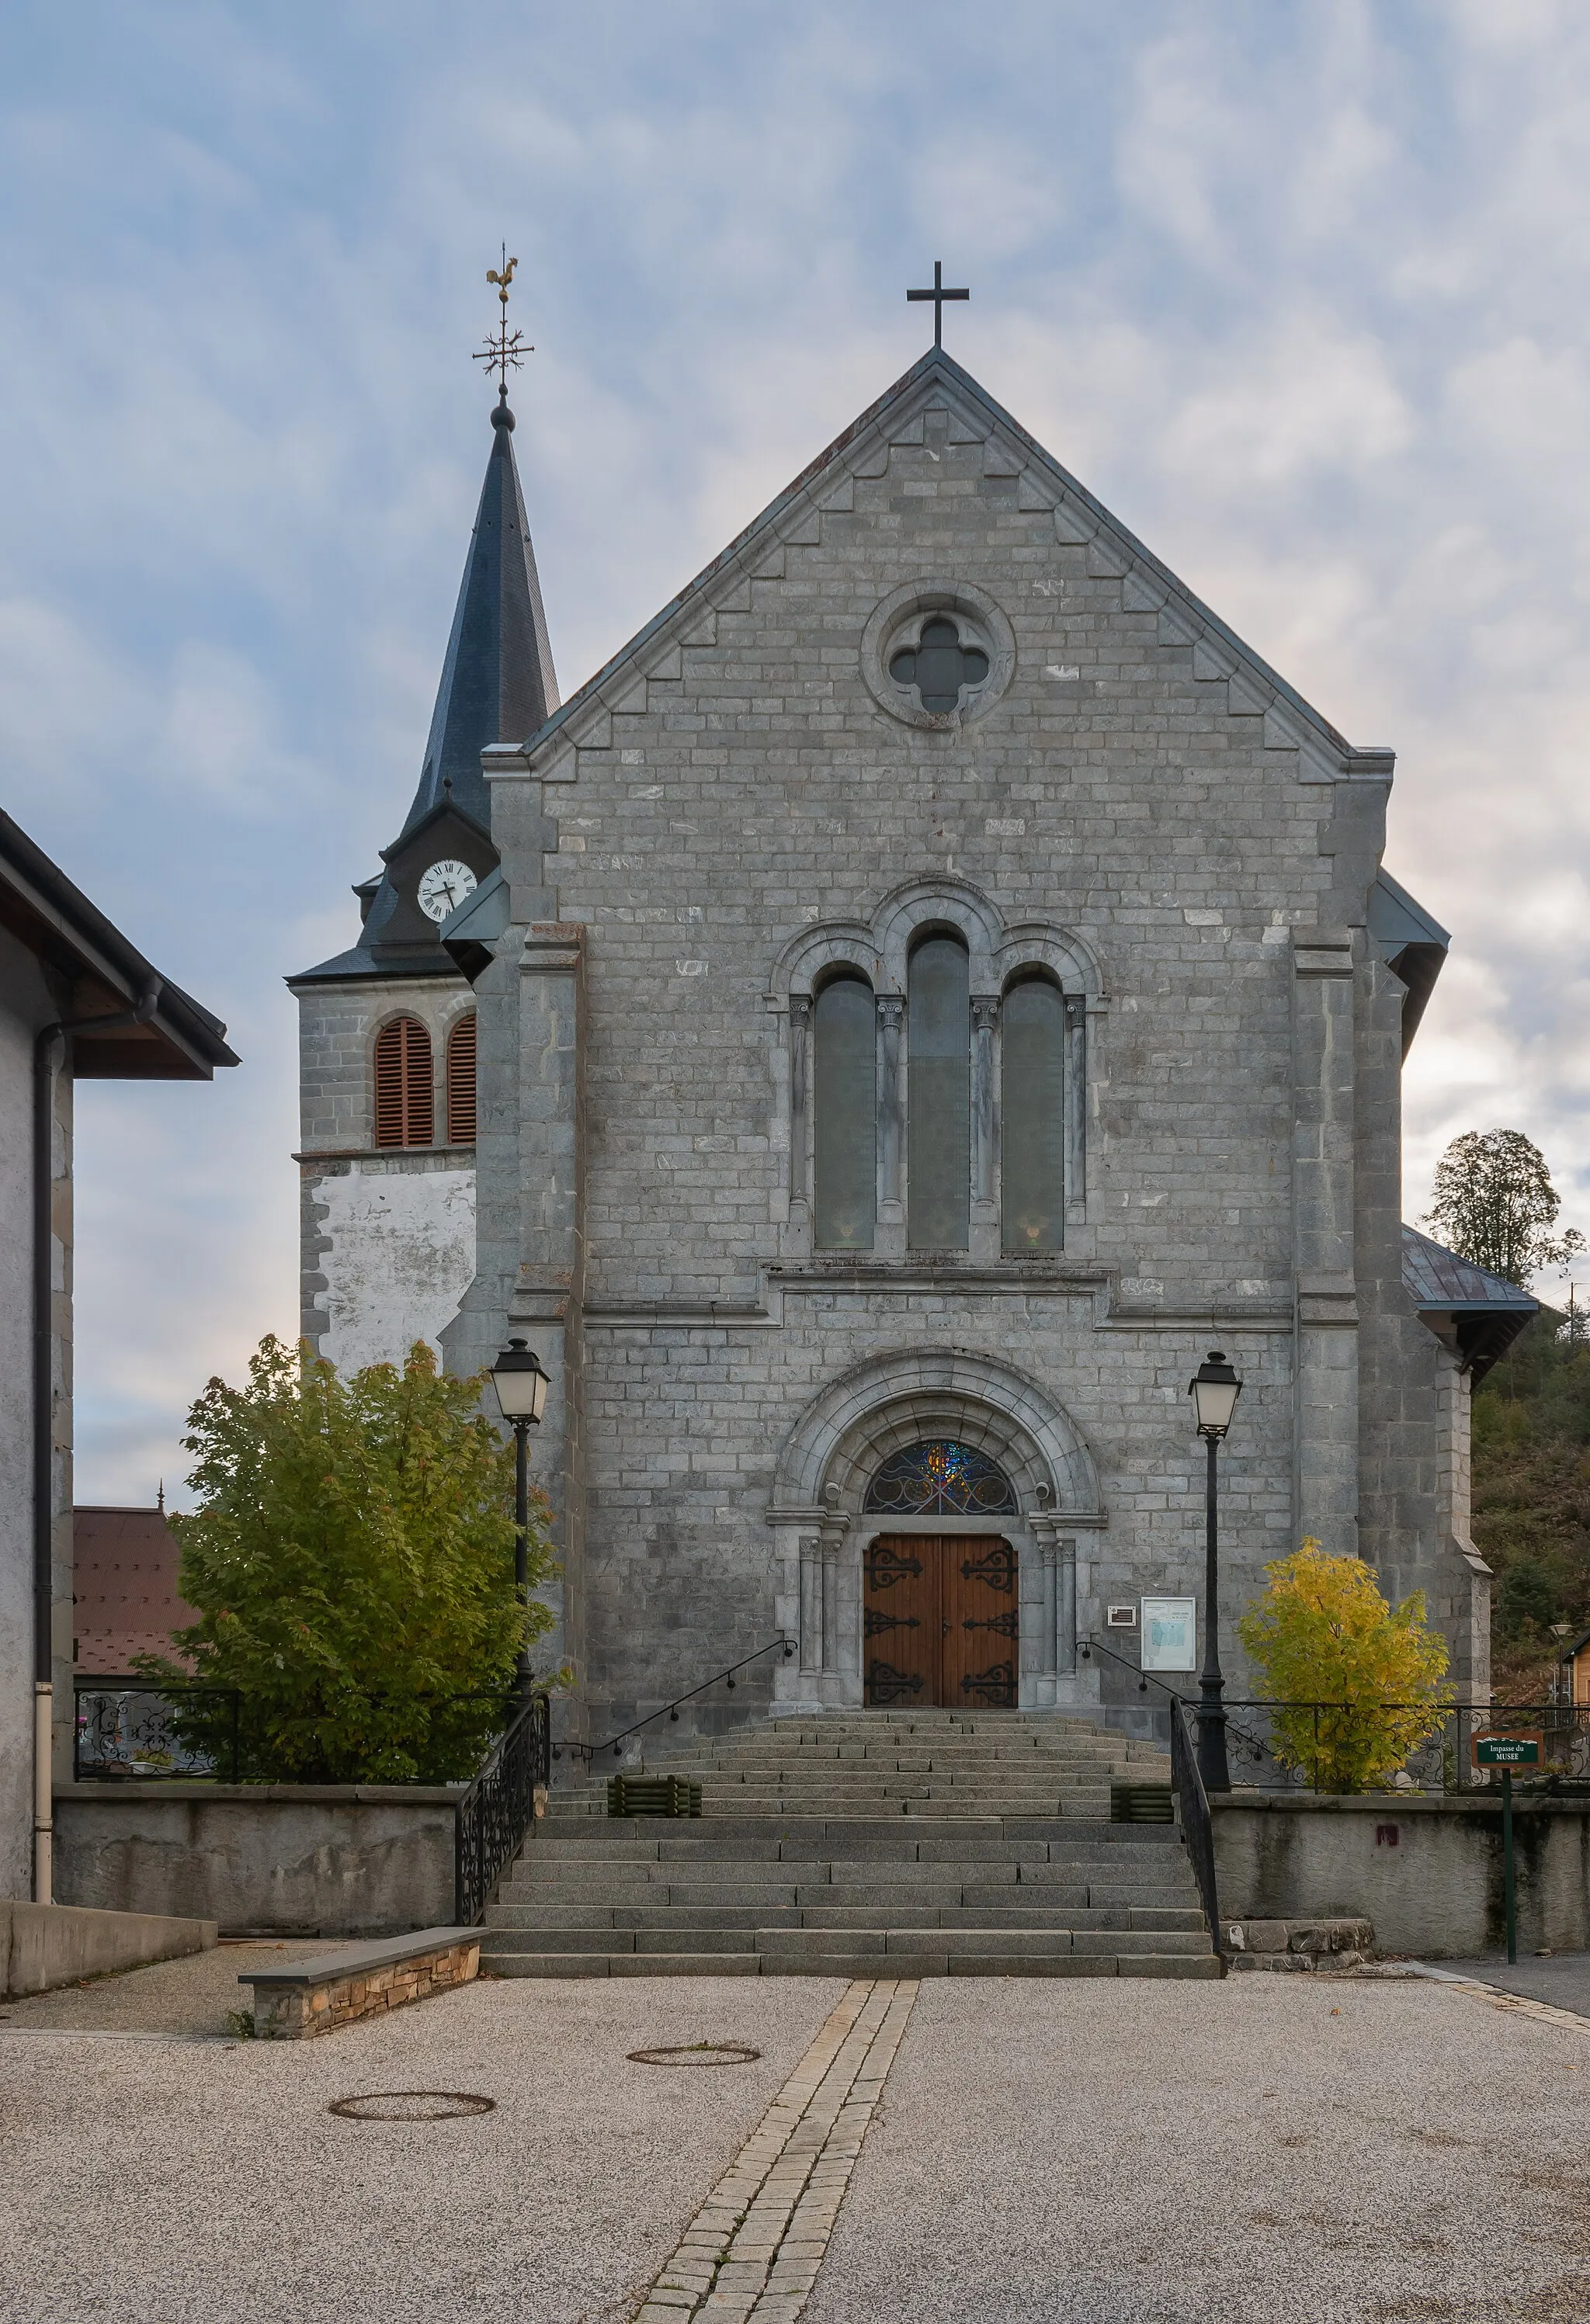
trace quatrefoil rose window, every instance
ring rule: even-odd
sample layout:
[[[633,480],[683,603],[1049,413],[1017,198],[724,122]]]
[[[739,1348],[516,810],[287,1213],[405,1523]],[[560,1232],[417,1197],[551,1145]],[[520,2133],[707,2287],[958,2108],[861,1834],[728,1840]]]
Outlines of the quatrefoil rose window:
[[[921,709],[941,715],[960,709],[968,692],[981,687],[989,677],[990,657],[979,644],[967,642],[962,624],[948,615],[936,615],[924,622],[916,645],[894,651],[889,663],[890,676],[897,686],[914,695]]]
[[[863,639],[863,675],[878,706],[906,724],[940,731],[956,728],[984,715],[1003,694],[1014,670],[1015,649],[1010,624],[997,606],[981,592],[959,583],[952,586],[914,586],[897,592],[874,613]]]

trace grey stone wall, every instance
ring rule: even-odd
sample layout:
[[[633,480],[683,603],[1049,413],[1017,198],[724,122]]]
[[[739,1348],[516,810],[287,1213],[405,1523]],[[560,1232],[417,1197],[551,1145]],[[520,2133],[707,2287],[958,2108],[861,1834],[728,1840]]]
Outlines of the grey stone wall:
[[[299,987],[300,1086],[300,1331],[314,1350],[347,1370],[376,1360],[400,1360],[416,1337],[439,1342],[474,1275],[475,1148],[447,1144],[446,1056],[449,1029],[476,1002],[464,977],[344,979]],[[377,1148],[374,1144],[373,1049],[381,1027],[397,1014],[412,1014],[427,1026],[432,1049],[436,1143],[429,1149]]]
[[[443,1788],[139,1784],[75,1785],[55,1796],[57,1893],[61,1903],[122,1913],[178,1916],[216,1923],[223,1935],[386,1936],[450,1923],[454,1915],[455,1796]]]
[[[860,427],[566,715],[534,752],[485,754],[513,921],[482,982],[481,1268],[448,1352],[473,1365],[512,1323],[530,1330],[557,1383],[537,1450],[567,1529],[569,1628],[585,1714],[598,1728],[689,1683],[802,1619],[801,1542],[826,1544],[841,1605],[860,1558],[860,1483],[802,1508],[773,1499],[778,1461],[809,1404],[851,1367],[948,1348],[1019,1372],[1072,1421],[1090,1449],[1099,1500],[1073,1536],[1077,1627],[1096,1627],[1105,1599],[1194,1588],[1201,1538],[1200,1459],[1184,1390],[1205,1347],[1224,1344],[1249,1382],[1222,1465],[1228,1608],[1306,1531],[1353,1550],[1371,1492],[1374,1555],[1443,1579],[1445,1618],[1463,1628],[1462,1578],[1443,1551],[1442,1479],[1409,1447],[1440,1424],[1440,1377],[1390,1296],[1385,1222],[1398,1137],[1384,1059],[1393,1002],[1364,933],[1366,894],[1381,850],[1390,757],[1352,752],[964,383],[934,371]],[[907,1252],[898,992],[908,935],[938,921],[966,929],[990,1039],[1011,947],[1042,945],[1077,1010],[1065,1253],[1045,1262],[999,1257],[996,1119],[978,1130],[973,1250],[936,1259]],[[800,978],[783,969],[808,936],[865,965],[878,993],[886,1111],[877,1246],[868,1261],[810,1252]],[[996,677],[975,716],[891,715],[888,679],[867,661],[884,613],[940,591],[970,608],[992,642]],[[1022,1510],[1025,1618],[1056,1600],[1042,1561],[1073,1511],[1034,1490]],[[1027,1700],[1045,1675],[1043,1639],[1023,1633]],[[1359,1351],[1373,1284],[1373,1356]]]
[[[1372,1922],[1380,1950],[1436,1959],[1472,1957],[1504,1949],[1505,1938],[1501,1803],[1391,1794],[1327,1799],[1216,1800],[1212,1802],[1218,1892],[1223,1918],[1282,1919],[1361,1914]],[[1590,1947],[1590,1809],[1581,1803],[1514,1805],[1520,1951],[1579,1951]]]

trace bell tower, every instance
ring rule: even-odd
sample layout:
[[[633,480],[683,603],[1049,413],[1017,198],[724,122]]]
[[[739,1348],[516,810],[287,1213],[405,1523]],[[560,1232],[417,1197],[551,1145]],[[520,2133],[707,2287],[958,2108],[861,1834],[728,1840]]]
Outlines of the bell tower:
[[[380,872],[355,886],[364,924],[353,947],[287,980],[300,1005],[301,1334],[341,1370],[402,1358],[417,1337],[437,1344],[473,1279],[476,1263],[476,1011],[470,984],[446,944],[450,926],[498,870],[482,751],[535,734],[559,702],[533,551],[513,450],[506,372],[520,360],[520,334],[506,331],[506,301],[514,263],[505,258],[497,282],[504,319],[483,355],[500,372],[492,445],[415,795]]]

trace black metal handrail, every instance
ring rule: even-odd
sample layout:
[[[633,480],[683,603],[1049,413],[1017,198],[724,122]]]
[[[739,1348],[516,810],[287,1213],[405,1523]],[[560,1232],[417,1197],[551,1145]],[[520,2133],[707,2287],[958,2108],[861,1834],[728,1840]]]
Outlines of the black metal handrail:
[[[1170,1720],[1172,1776],[1178,1797],[1183,1839],[1190,1856],[1213,1949],[1224,1965],[1225,1953],[1218,1903],[1212,1822],[1209,1805],[1183,1698],[1172,1696]]]
[[[536,1789],[549,1784],[550,1769],[550,1712],[548,1694],[533,1692],[491,1748],[476,1776],[457,1802],[455,1824],[456,1920],[459,1926],[470,1926],[480,1919],[502,1871],[519,1853],[534,1816]]]
[[[630,1737],[665,1715],[671,1720],[677,1720],[679,1708],[724,1680],[731,1692],[735,1685],[735,1674],[781,1648],[785,1661],[795,1654],[796,1643],[784,1633],[751,1654],[722,1670],[597,1745],[572,1743],[559,1744],[554,1757],[566,1750],[590,1762],[610,1748],[619,1757],[621,1745]]]
[[[1130,1663],[1112,1648],[1090,1635],[1080,1645],[1084,1660],[1097,1651],[1128,1670],[1136,1670],[1142,1692],[1152,1685],[1167,1697],[1169,1706],[1171,1777],[1178,1801],[1183,1840],[1190,1857],[1213,1948],[1224,1969],[1225,1958],[1218,1904],[1212,1823],[1207,1794],[1197,1761],[1188,1715],[1188,1699]]]

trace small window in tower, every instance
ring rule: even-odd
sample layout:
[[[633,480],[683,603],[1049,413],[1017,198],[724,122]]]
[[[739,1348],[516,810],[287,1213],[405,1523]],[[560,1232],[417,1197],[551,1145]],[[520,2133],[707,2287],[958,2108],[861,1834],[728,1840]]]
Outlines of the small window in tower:
[[[376,1147],[406,1148],[431,1145],[434,1135],[434,1102],[432,1054],[430,1035],[419,1019],[404,1015],[386,1023],[377,1037],[374,1056],[374,1120]]]
[[[448,1141],[453,1145],[475,1145],[476,1137],[476,1014],[473,1010],[457,1020],[448,1037],[447,1057]]]

